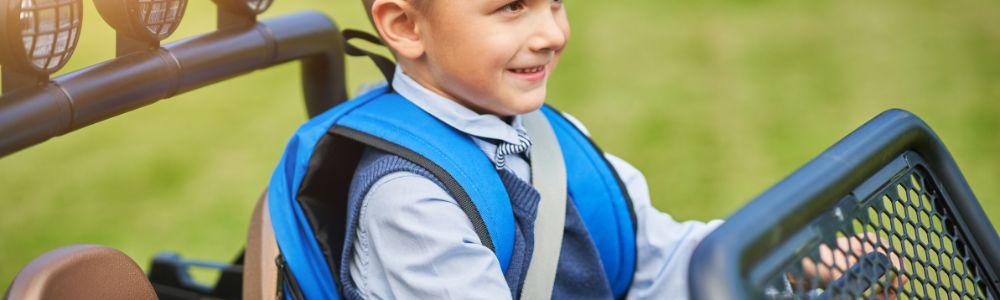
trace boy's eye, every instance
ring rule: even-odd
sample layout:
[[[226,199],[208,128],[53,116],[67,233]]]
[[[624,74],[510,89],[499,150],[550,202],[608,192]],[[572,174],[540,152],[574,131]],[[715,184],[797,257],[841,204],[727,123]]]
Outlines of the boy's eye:
[[[523,1],[524,0],[519,0],[507,4],[502,7],[501,10],[502,12],[511,13],[516,13],[521,11],[525,9],[525,5]]]

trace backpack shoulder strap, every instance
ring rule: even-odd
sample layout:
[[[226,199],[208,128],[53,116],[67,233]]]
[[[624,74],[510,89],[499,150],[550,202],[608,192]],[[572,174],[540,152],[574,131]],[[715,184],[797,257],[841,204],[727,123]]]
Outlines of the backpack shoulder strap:
[[[433,117],[398,94],[387,93],[344,116],[332,126],[331,132],[400,156],[417,164],[434,174],[447,188],[471,221],[483,244],[494,251],[504,270],[508,267],[514,243],[514,218],[508,194],[493,165],[471,138]]]
[[[627,292],[634,273],[636,261],[636,246],[635,239],[636,229],[635,214],[631,200],[622,181],[602,151],[584,134],[558,111],[550,106],[546,105],[541,108],[554,129],[566,162],[574,162],[566,164],[569,193],[580,214],[601,258],[607,278],[616,297],[621,297]]]

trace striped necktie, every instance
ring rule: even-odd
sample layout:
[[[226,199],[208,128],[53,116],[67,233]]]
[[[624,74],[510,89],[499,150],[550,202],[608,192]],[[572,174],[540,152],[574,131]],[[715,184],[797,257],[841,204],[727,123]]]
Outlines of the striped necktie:
[[[508,142],[502,141],[498,146],[495,153],[494,160],[496,169],[501,170],[505,168],[506,164],[506,156],[525,152],[530,149],[532,143],[526,131],[521,128],[517,129],[519,142],[516,145]]]

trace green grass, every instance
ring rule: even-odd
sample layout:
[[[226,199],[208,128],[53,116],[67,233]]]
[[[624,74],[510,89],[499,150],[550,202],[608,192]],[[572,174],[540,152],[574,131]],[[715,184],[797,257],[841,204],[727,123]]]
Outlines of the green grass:
[[[723,218],[877,113],[890,108],[905,108],[924,118],[947,143],[994,224],[1000,224],[1000,36],[1000,2],[988,0],[949,0],[681,1],[635,0],[627,1],[569,1],[573,38],[550,87],[550,102],[582,119],[605,150],[629,161],[647,175],[655,205],[678,219]],[[22,266],[47,250],[74,243],[102,244],[121,249],[145,266],[154,253],[164,250],[178,251],[188,257],[229,261],[243,245],[246,227],[253,204],[262,191],[288,137],[305,118],[296,64],[287,64],[179,96],[0,159],[0,208],[0,286],[5,286]],[[80,47],[66,70],[75,70],[113,57],[113,33],[100,19],[90,1],[86,1],[86,15]],[[265,18],[303,9],[318,9],[332,15],[343,27],[368,28],[358,1],[278,1]],[[212,30],[214,11],[209,1],[192,1],[183,24],[172,40]],[[354,87],[380,76],[364,59],[349,60],[349,84]]]

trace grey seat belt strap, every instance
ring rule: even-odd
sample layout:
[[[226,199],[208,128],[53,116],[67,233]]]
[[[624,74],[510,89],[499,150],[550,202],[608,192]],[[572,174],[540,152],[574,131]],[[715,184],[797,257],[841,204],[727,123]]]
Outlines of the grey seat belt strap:
[[[555,133],[546,117],[541,110],[523,115],[523,124],[533,142],[531,149],[531,174],[533,186],[540,194],[541,198],[537,211],[534,229],[534,248],[521,293],[521,299],[532,300],[551,299],[563,237],[567,196],[567,178],[564,159]]]

